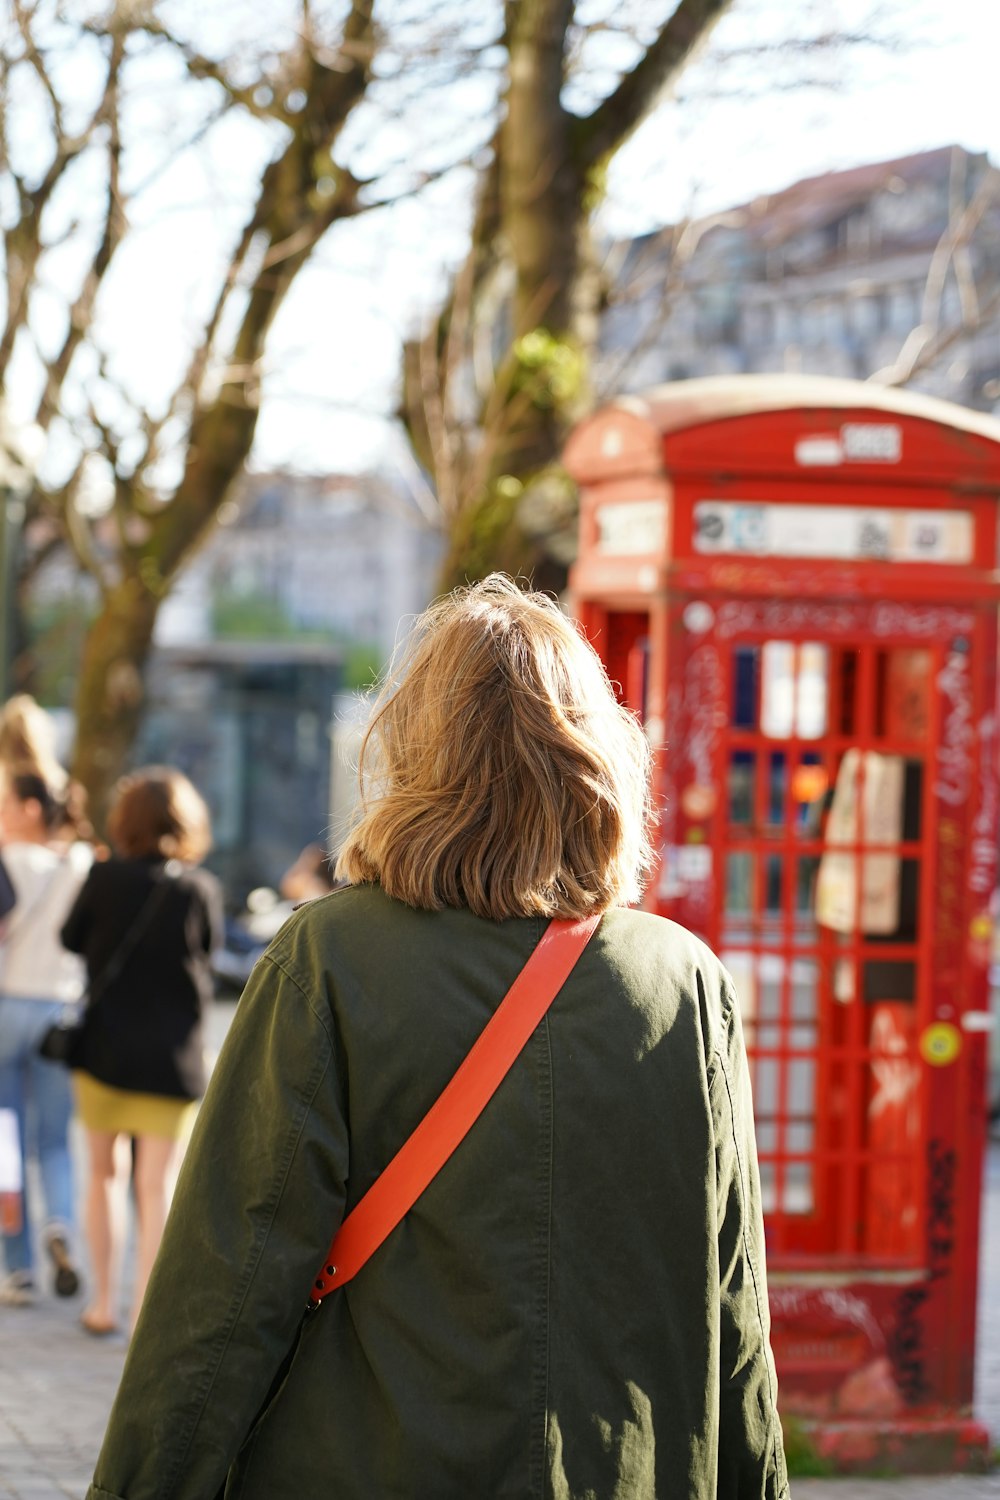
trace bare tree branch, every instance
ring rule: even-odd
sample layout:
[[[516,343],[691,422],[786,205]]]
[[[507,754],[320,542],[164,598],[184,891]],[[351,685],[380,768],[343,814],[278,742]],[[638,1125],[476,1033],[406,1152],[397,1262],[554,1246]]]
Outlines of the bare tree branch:
[[[27,60],[40,83],[48,99],[52,111],[54,128],[57,139],[62,139],[65,135],[61,102],[53,86],[41,51],[37,45],[31,28],[35,7],[26,7],[21,0],[13,0],[14,17]]]
[[[111,37],[109,62],[100,99],[88,124],[78,134],[68,135],[61,128],[62,116],[60,111],[56,119],[51,160],[38,185],[33,189],[8,165],[8,170],[19,196],[20,210],[16,219],[4,232],[7,287],[6,317],[0,339],[0,385],[4,380],[18,335],[28,322],[30,300],[43,250],[43,215],[55,189],[72,163],[90,145],[102,124],[112,125],[117,118],[117,89],[126,33],[120,29]],[[26,25],[31,13],[22,5],[19,9]]]
[[[958,324],[936,332],[921,326],[911,331],[896,362],[892,365],[875,372],[868,378],[871,382],[889,386],[903,386],[921,373],[933,367],[941,357],[961,339],[969,335],[970,329],[966,324]],[[981,304],[978,310],[977,325],[986,327],[1000,312],[1000,290]]]
[[[86,455],[82,455],[67,483],[50,498],[58,508],[64,536],[79,567],[96,581],[102,593],[106,593],[112,585],[112,579],[95,543],[89,523],[80,510],[78,501],[86,463]]]
[[[893,386],[904,385],[928,368],[960,338],[971,330],[988,322],[998,303],[997,296],[981,307],[975,283],[969,247],[974,234],[990,208],[1000,202],[1000,172],[988,171],[967,203],[954,201],[948,223],[935,248],[926,277],[920,324],[909,332],[894,362],[878,370],[869,378],[878,383]],[[955,275],[960,301],[960,319],[958,325],[942,330],[940,326],[943,298],[949,270]]]
[[[99,118],[108,130],[107,201],[101,240],[86,273],[81,289],[70,308],[66,335],[56,357],[47,364],[45,382],[34,419],[46,428],[58,409],[65,381],[76,352],[89,333],[100,287],[125,231],[126,219],[120,184],[121,144],[118,92],[120,71],[125,55],[125,37],[117,33],[112,40],[107,78]]]
[[[256,206],[245,228],[212,322],[213,339],[224,302],[231,295],[234,265],[242,265],[256,237],[266,247],[245,291],[246,305],[223,368],[219,389],[211,400],[204,400],[203,382],[186,386],[193,402],[187,458],[183,478],[173,498],[153,519],[143,555],[155,559],[159,578],[169,580],[198,543],[248,455],[257,423],[261,362],[268,330],[296,275],[320,237],[339,218],[354,211],[359,184],[351,174],[323,165],[353,107],[365,92],[371,53],[373,0],[354,0],[333,69],[310,53],[303,61],[304,106],[296,115],[288,144],[263,173]],[[329,178],[332,191],[319,192],[320,179]]]
[[[616,89],[587,117],[579,121],[574,130],[577,159],[587,167],[595,166],[620,147],[656,105],[720,18],[731,6],[733,0],[681,0],[676,9],[638,63],[624,76]]]

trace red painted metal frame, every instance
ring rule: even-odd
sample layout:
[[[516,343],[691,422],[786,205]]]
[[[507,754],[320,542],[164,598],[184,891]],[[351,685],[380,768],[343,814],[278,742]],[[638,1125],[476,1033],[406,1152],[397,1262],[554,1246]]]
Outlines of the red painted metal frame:
[[[784,1408],[808,1422],[818,1448],[843,1469],[877,1463],[962,1467],[982,1460],[988,1437],[971,1419],[981,1167],[985,1133],[986,1036],[962,1023],[988,1010],[989,899],[997,877],[997,497],[1000,492],[1000,442],[900,416],[907,464],[814,474],[799,472],[787,457],[796,438],[822,428],[830,414],[801,409],[677,426],[666,408],[660,441],[633,420],[607,464],[599,457],[617,413],[597,414],[574,448],[581,485],[581,554],[572,579],[580,619],[647,727],[655,755],[662,863],[647,903],[696,930],[724,954],[737,925],[725,902],[730,860],[746,858],[750,895],[743,942],[752,969],[757,1011],[745,1026],[756,1089],[775,1341]],[[856,840],[837,849],[855,860],[879,850],[919,864],[914,937],[877,942],[860,932],[860,878],[853,933],[820,927],[802,942],[802,860],[820,860],[827,845],[797,828],[792,776],[805,755],[818,759],[833,786],[842,757],[851,748],[922,763],[919,835],[886,847],[867,840],[863,820],[864,756],[860,762]],[[693,513],[699,499],[964,510],[974,519],[974,549],[968,564],[912,564],[699,554],[694,550]],[[760,732],[763,647],[783,640],[793,652],[793,681],[807,643],[826,646],[829,666],[827,731],[821,739],[769,739]],[[920,744],[889,722],[884,689],[895,653],[927,652],[929,713]],[[600,507],[662,500],[663,541],[635,555],[601,555]],[[913,999],[866,1000],[867,965],[898,960],[915,966]],[[736,652],[758,650],[754,727],[732,723]],[[730,822],[730,756],[753,754],[751,824]],[[773,824],[773,754],[783,753],[782,818]],[[802,1014],[805,964],[816,966],[812,1019]],[[806,1064],[812,1066],[814,1119],[801,1119]],[[888,1078],[890,1106],[879,1124],[871,1105]],[[897,1108],[916,1077],[916,1105]],[[639,640],[644,640],[642,684],[634,669]],[[845,721],[840,706],[853,697],[853,718]]]

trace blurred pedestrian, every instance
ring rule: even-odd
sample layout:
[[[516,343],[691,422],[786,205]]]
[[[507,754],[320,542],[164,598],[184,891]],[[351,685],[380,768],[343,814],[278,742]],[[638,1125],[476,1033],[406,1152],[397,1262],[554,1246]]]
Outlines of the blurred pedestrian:
[[[224,1045],[197,1125],[88,1499],[195,1500],[207,1496],[413,1496],[678,1496],[778,1500],[787,1495],[769,1335],[762,1218],[747,1065],[732,982],[710,950],[675,924],[633,909],[649,859],[648,749],[640,726],[617,702],[597,657],[554,603],[496,576],[431,608],[379,705],[361,756],[368,794],[336,868],[351,884],[293,914],[254,971]],[[421,1166],[403,1146],[476,1044],[474,1067],[495,1057],[493,1017],[519,1015],[501,998],[541,948],[591,932],[596,929],[564,982],[544,989],[549,1012],[528,1010],[527,1043],[439,1172],[440,1145],[455,1146],[454,1115],[435,1112],[428,1186],[393,1228],[375,1207],[384,1167],[402,1149],[408,1180]],[[334,1283],[318,1310],[302,1315],[307,1295]]]
[[[22,1162],[20,1214],[6,1221],[2,1240],[7,1274],[0,1285],[0,1302],[10,1305],[31,1305],[37,1293],[27,1158],[38,1160],[45,1210],[42,1239],[54,1270],[54,1290],[63,1297],[75,1294],[79,1283],[72,1242],[75,1199],[68,1133],[72,1109],[70,1078],[64,1066],[41,1057],[37,1049],[44,1035],[69,1006],[79,1001],[83,986],[83,966],[60,944],[59,931],[85,877],[93,855],[85,842],[66,843],[66,806],[35,768],[0,768],[0,841],[4,865],[15,900],[0,929],[0,1106],[15,1116]]]
[[[65,790],[69,778],[57,755],[57,737],[55,724],[51,716],[30,694],[22,693],[9,698],[0,709],[0,765],[33,772],[41,778],[52,793],[60,797]]]
[[[279,884],[279,894],[287,901],[297,904],[316,899],[331,892],[336,887],[330,857],[326,850],[313,842],[304,847],[281,877]]]
[[[188,779],[172,767],[150,767],[124,779],[117,790],[107,819],[113,857],[94,865],[61,931],[64,944],[85,957],[91,993],[74,1071],[78,1111],[86,1132],[89,1160],[85,1221],[93,1280],[92,1295],[81,1322],[86,1331],[100,1336],[118,1329],[118,1287],[125,1233],[127,1186],[132,1174],[137,1220],[137,1252],[130,1323],[134,1324],[160,1240],[175,1168],[196,1102],[204,1093],[203,1020],[213,993],[209,957],[222,940],[222,894],[215,877],[198,867],[211,844],[210,819],[204,801]]]
[[[87,811],[87,793],[81,783],[71,778],[59,760],[57,752],[57,731],[52,715],[29,694],[21,693],[9,698],[0,709],[0,766],[33,772],[41,778],[57,800],[61,813],[61,821],[52,829],[53,841],[68,846],[76,842],[87,842],[101,856],[107,852],[97,839]]]

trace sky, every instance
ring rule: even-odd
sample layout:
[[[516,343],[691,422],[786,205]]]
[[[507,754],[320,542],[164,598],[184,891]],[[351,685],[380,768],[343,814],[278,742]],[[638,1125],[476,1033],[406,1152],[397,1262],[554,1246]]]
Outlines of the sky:
[[[986,152],[1000,166],[1000,109],[997,104],[997,59],[1000,54],[1000,5],[991,0],[908,0],[904,43],[897,51],[861,46],[844,49],[816,62],[816,71],[828,80],[828,87],[773,91],[767,86],[773,65],[747,63],[749,95],[727,99],[711,98],[712,78],[719,75],[716,54],[753,40],[749,9],[739,3],[715,31],[710,49],[683,78],[683,107],[668,101],[619,154],[613,168],[608,218],[617,233],[637,233],[689,211],[713,212],[780,189],[806,176],[949,144]],[[836,0],[827,7],[833,24],[849,25],[869,8],[864,3]]]
[[[949,144],[986,152],[1000,166],[1000,109],[998,105],[997,60],[1000,56],[1000,4],[994,0],[910,0],[906,8],[909,45],[896,52],[859,46],[816,63],[828,87],[772,92],[767,84],[772,65],[747,64],[739,98],[712,98],[720,71],[716,55],[747,42],[749,22],[740,6],[715,30],[710,48],[684,78],[682,98],[667,100],[619,153],[612,166],[601,228],[614,236],[644,233],[689,214],[714,212],[782,188],[806,176]],[[343,336],[356,351],[362,390],[376,409],[391,389],[397,368],[398,330],[437,295],[440,267],[462,250],[461,213],[449,223],[447,195],[441,193],[428,214],[423,205],[408,205],[396,215],[397,225],[357,236],[344,286],[347,294],[330,322],[330,341]],[[300,433],[300,453],[307,466],[321,457],[328,437],[339,459],[352,465],[396,449],[382,422],[357,411],[327,409],[319,433],[303,411],[294,420],[279,402],[262,416],[257,461],[282,463],[293,456]],[[837,0],[829,6],[833,23],[847,24],[870,8],[863,1]],[[323,378],[309,358],[296,365],[295,387],[317,390]],[[350,308],[350,330],[345,329],[343,313]]]
[[[613,161],[599,227],[606,236],[626,236],[747,201],[817,173],[949,144],[986,152],[1000,166],[1000,123],[996,71],[1000,48],[1000,0],[810,0],[838,31],[862,23],[877,2],[905,18],[905,44],[897,50],[863,45],[834,49],[801,63],[766,51],[769,39],[786,33],[789,13],[807,0],[738,0],[673,96],[662,103]],[[407,465],[404,442],[392,419],[401,343],[433,309],[464,249],[471,173],[459,171],[395,206],[339,227],[327,237],[294,287],[271,335],[254,465],[318,472]],[[114,264],[114,293],[102,308],[103,333],[118,381],[154,404],[185,364],[188,334],[204,317],[232,236],[247,216],[257,171],[272,147],[260,131],[233,118],[215,131],[204,149],[169,169],[133,211],[133,227]],[[177,128],[174,79],[154,69],[135,97],[133,128],[153,141]],[[55,297],[63,274],[72,281],[72,248],[49,269]],[[662,14],[656,0],[629,0],[633,13]],[[440,123],[424,108],[430,152]],[[270,17],[285,0],[257,1],[259,14]],[[476,83],[471,80],[465,108],[476,120]],[[787,88],[806,66],[816,84]],[[213,15],[220,16],[238,0],[215,0]],[[408,142],[399,132],[404,167]]]

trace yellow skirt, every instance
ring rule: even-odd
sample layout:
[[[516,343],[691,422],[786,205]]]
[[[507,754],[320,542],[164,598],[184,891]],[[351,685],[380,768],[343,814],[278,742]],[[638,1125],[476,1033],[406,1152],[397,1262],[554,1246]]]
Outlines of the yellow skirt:
[[[77,1113],[86,1129],[98,1132],[160,1137],[178,1141],[186,1138],[197,1110],[197,1102],[118,1089],[104,1084],[87,1073],[76,1071],[73,1076]]]

